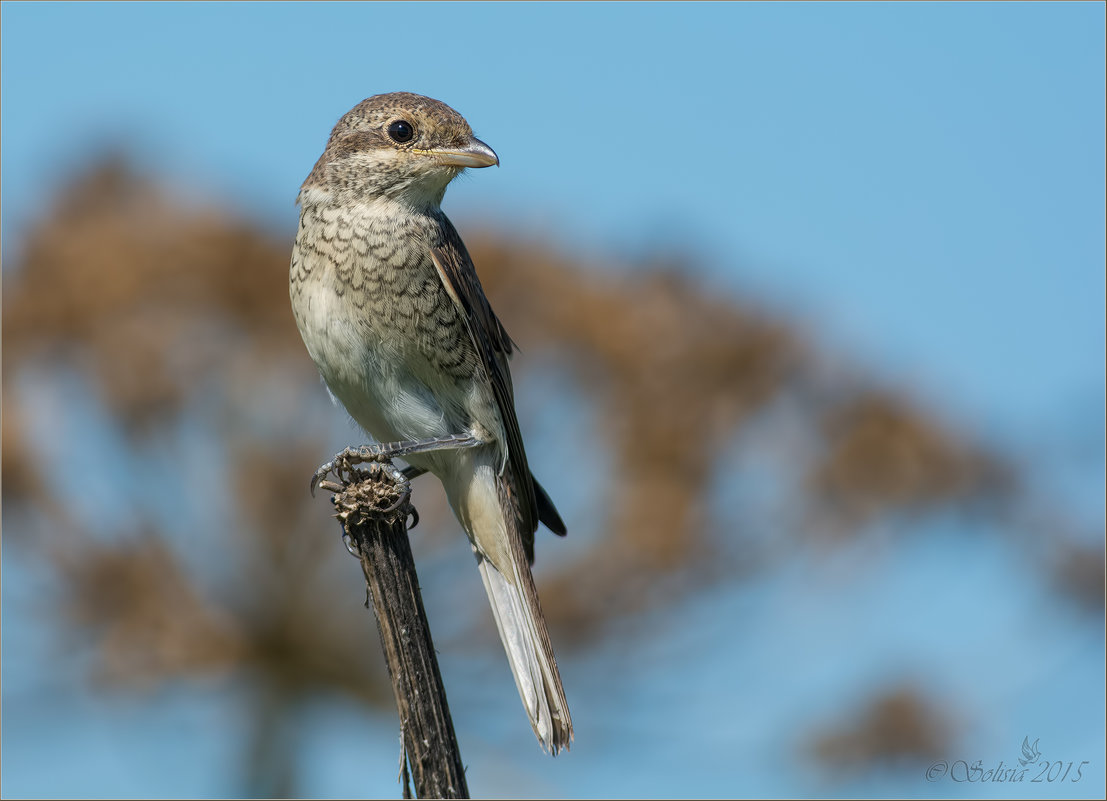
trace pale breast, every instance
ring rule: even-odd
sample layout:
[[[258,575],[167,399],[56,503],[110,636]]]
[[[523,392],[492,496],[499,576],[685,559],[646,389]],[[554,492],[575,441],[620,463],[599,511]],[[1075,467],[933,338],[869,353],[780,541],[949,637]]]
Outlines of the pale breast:
[[[428,255],[437,233],[432,220],[370,205],[349,210],[305,203],[290,267],[290,293],[294,316],[308,351],[333,394],[354,418],[378,440],[397,440],[454,434],[471,429],[473,403],[484,404],[477,357],[461,315],[446,292]]]

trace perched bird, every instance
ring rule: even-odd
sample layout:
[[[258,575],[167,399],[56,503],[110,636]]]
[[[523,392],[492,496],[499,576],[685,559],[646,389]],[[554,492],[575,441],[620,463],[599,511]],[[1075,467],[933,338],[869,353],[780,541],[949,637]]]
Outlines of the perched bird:
[[[344,115],[335,126],[324,151],[298,192],[301,215],[290,267],[290,301],[300,333],[330,392],[377,442],[380,456],[403,456],[415,472],[429,471],[441,480],[454,513],[469,537],[521,698],[541,745],[555,755],[573,740],[570,714],[531,572],[535,532],[540,521],[561,536],[566,528],[548,496],[530,473],[517,419],[508,362],[514,345],[491,308],[460,236],[440,207],[447,185],[465,168],[499,165],[497,154],[475,136],[466,120],[449,106],[421,95],[400,92],[371,96]]]

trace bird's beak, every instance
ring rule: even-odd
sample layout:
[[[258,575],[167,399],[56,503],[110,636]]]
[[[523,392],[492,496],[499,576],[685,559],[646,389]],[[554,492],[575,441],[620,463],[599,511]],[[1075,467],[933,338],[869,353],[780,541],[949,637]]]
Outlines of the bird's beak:
[[[436,158],[441,164],[451,166],[480,168],[499,164],[498,156],[488,145],[473,136],[465,146],[455,149],[432,149],[423,152]]]

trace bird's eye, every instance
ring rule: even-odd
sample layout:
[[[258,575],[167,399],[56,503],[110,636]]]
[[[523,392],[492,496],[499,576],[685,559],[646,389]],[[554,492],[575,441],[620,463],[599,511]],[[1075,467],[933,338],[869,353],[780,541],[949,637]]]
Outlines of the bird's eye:
[[[391,139],[398,143],[405,143],[411,141],[414,136],[414,128],[410,123],[404,120],[396,120],[389,124],[387,132]]]

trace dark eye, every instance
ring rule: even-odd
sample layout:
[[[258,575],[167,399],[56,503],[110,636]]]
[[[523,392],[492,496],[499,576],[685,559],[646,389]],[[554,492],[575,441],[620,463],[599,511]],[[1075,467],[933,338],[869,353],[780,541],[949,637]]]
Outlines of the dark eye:
[[[388,135],[397,143],[405,143],[411,141],[414,136],[414,130],[412,125],[406,121],[402,120],[397,120],[389,124],[387,131]]]

